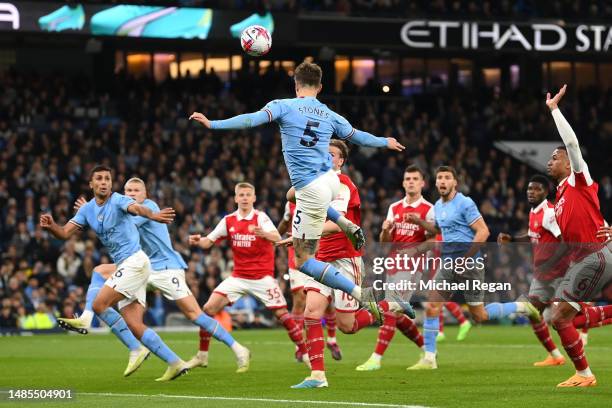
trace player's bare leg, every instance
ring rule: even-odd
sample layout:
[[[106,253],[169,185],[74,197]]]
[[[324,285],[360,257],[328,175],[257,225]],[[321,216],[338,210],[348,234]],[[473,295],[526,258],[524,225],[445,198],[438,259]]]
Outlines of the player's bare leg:
[[[302,382],[291,387],[295,389],[320,388],[328,387],[328,383],[326,378],[324,364],[324,347],[325,349],[323,330],[321,320],[329,302],[327,298],[319,293],[311,290],[306,293],[306,306],[304,314],[307,339],[308,354],[311,366],[311,375],[305,378]]]
[[[199,349],[196,355],[187,362],[188,367],[192,368],[199,367],[207,367],[208,363],[208,352],[210,341],[212,334],[200,328],[200,338]],[[213,292],[207,302],[202,308],[205,314],[212,318],[220,312],[223,308],[229,304],[228,298],[222,295]],[[236,356],[237,364],[237,373],[244,373],[248,371],[250,364],[250,351],[245,347],[235,341],[230,347]],[[186,308],[183,312],[187,315],[186,310],[191,316],[198,315],[198,311],[194,311],[194,303],[187,300],[181,305]],[[192,295],[193,301],[197,303]],[[180,299],[177,304],[182,300]]]
[[[547,351],[548,355],[544,360],[533,363],[534,367],[545,367],[563,365],[565,364],[565,358],[558,349],[553,340],[546,322],[544,319],[529,319],[532,326],[534,333],[544,347]],[[533,297],[530,301],[533,306],[542,314],[548,305],[534,298]]]

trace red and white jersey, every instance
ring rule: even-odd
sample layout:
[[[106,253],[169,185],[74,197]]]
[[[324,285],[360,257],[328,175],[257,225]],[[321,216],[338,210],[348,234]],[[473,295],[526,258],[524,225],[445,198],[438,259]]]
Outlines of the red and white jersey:
[[[358,189],[347,175],[338,172],[338,176],[341,184],[338,194],[331,203],[330,206],[340,212],[344,213],[346,218],[357,225],[361,224],[361,211],[360,207],[361,203]],[[358,257],[362,255],[361,251],[355,250],[350,241],[343,232],[338,232],[321,238],[319,244],[319,249],[315,255],[316,259],[326,262],[330,262],[340,259]]]
[[[560,241],[561,233],[560,229],[556,221],[554,205],[545,199],[535,208],[531,209],[529,217],[529,226],[528,235],[531,240],[534,249],[533,260],[534,266],[536,267],[547,261],[555,252]],[[536,272],[536,278],[539,280],[550,280],[564,276],[569,266],[569,259],[561,259],[555,266],[545,273],[541,274]]]
[[[247,216],[243,217],[237,211],[224,217],[215,228],[207,237],[214,242],[227,238],[233,251],[234,263],[233,277],[246,279],[261,279],[266,276],[274,276],[274,247],[271,241],[256,236],[252,231],[254,227],[259,226],[266,232],[276,231],[276,227],[265,213],[253,209]]]
[[[598,184],[592,180],[587,165],[583,162],[583,171],[579,173],[574,171],[558,185],[556,196],[555,209],[556,221],[560,228],[563,241],[567,243],[590,243],[597,244],[574,249],[573,254],[573,260],[577,261],[601,247],[602,239],[596,237],[597,230],[604,225],[604,220],[600,210],[600,205],[598,195]]]
[[[286,204],[283,219],[290,224],[292,221],[296,208],[296,204],[288,201]],[[293,246],[288,246],[288,269],[296,269],[295,258],[295,250]],[[288,229],[289,235],[291,232],[291,226]]]
[[[386,219],[393,222],[392,238],[392,242],[397,243],[413,243],[424,242],[426,239],[426,232],[424,228],[418,225],[404,221],[404,218],[407,214],[414,213],[418,214],[420,218],[425,220],[429,223],[435,223],[434,205],[422,197],[413,203],[409,204],[405,198],[390,205]]]

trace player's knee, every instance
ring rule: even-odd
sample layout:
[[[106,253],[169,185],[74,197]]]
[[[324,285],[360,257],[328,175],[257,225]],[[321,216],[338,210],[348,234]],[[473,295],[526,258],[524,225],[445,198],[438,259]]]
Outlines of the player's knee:
[[[218,309],[215,305],[208,303],[206,303],[202,308],[204,312],[205,313],[210,316],[213,316],[217,314],[218,313]]]
[[[98,315],[102,313],[109,307],[104,300],[99,297],[97,297],[94,301],[92,305],[92,308],[95,314],[99,314]]]
[[[292,311],[295,313],[300,313],[304,311],[305,307],[305,296],[302,290],[298,290],[300,291],[294,292],[293,301]]]
[[[352,321],[347,320],[338,318],[337,321],[337,327],[342,333],[347,334],[353,334],[355,333],[354,329],[354,325]]]
[[[308,305],[308,303],[305,307],[304,313],[304,317],[310,319],[322,319],[324,312],[324,308],[322,308],[312,305]]]

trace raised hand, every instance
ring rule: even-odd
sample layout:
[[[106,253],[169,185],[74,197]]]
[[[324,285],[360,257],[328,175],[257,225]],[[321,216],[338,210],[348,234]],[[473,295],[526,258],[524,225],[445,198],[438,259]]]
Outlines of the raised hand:
[[[547,92],[546,99],[546,104],[549,108],[552,111],[558,108],[558,104],[565,94],[567,87],[566,83],[553,98],[551,98],[551,94]]]

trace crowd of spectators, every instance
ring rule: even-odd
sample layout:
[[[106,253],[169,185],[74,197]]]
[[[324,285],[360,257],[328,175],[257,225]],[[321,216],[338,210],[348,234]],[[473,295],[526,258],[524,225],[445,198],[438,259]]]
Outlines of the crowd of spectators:
[[[91,198],[87,175],[94,164],[103,163],[115,168],[114,188],[120,192],[125,181],[134,175],[145,179],[150,197],[163,206],[175,207],[177,218],[170,227],[173,242],[188,264],[187,281],[199,302],[203,304],[219,281],[230,274],[233,264],[231,252],[224,244],[206,252],[188,247],[188,234],[209,232],[225,214],[234,211],[233,188],[238,181],[249,181],[257,186],[257,207],[265,211],[276,224],[282,217],[289,181],[283,161],[277,125],[270,125],[246,131],[212,133],[186,119],[191,112],[204,110],[212,120],[261,108],[269,99],[292,95],[291,78],[283,70],[260,76],[245,71],[231,85],[221,83],[214,73],[156,84],[148,79],[137,80],[119,75],[106,83],[82,77],[44,76],[6,71],[0,77],[0,326],[41,327],[53,322],[53,315],[71,316],[82,311],[85,290],[95,265],[110,261],[91,230],[80,233],[66,242],[56,240],[38,226],[39,213],[51,211],[59,225],[68,221],[73,214],[73,203],[79,195]],[[460,190],[470,195],[479,206],[494,238],[499,231],[520,231],[526,226],[529,208],[524,198],[526,185],[533,170],[492,147],[494,139],[559,139],[540,95],[522,91],[501,97],[490,90],[437,89],[435,93],[403,97],[367,98],[325,94],[320,98],[347,117],[355,127],[378,135],[395,137],[408,148],[403,154],[354,146],[345,170],[359,187],[362,201],[362,225],[370,242],[375,242],[389,204],[402,198],[401,182],[404,168],[412,162],[431,174],[440,163],[457,167],[461,179]],[[604,116],[611,111],[611,93],[590,89],[564,102],[564,111],[588,149],[592,175],[601,182],[602,203],[605,207],[612,197],[612,186],[604,158],[595,161],[598,144],[610,138]],[[286,251],[277,249],[276,268],[284,290],[288,283],[282,278],[287,271]],[[162,307],[151,320],[163,322],[162,298],[155,294],[156,305]],[[429,176],[425,197],[434,202],[437,197]],[[517,288],[527,280],[509,271],[509,279],[522,279]],[[604,214],[610,219],[609,205]]]

